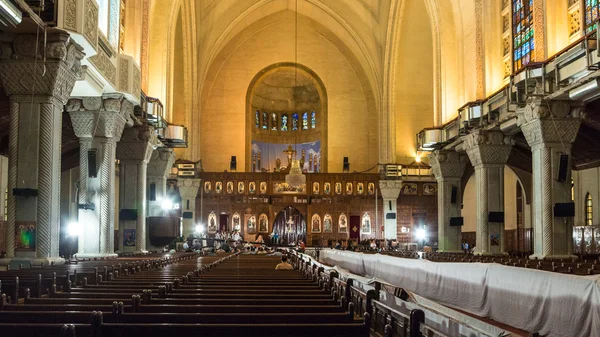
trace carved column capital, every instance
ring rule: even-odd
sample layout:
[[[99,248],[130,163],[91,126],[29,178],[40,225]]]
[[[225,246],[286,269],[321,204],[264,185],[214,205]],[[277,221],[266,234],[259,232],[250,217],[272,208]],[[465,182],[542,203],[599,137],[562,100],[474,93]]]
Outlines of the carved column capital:
[[[547,102],[537,101],[529,104],[524,107],[517,110],[518,123],[530,147],[541,146],[548,143],[572,143],[577,135],[581,121],[585,115],[584,107],[580,105],[574,105],[570,102],[560,101]]]
[[[200,179],[180,179],[177,183],[182,199],[195,199],[197,195],[199,187],[200,187]]]
[[[379,186],[382,197],[386,200],[390,199],[395,200],[397,199],[400,193],[402,186],[402,181],[398,180],[380,180],[379,182]]]
[[[117,144],[117,158],[121,160],[142,161],[147,164],[150,159],[152,154],[158,143],[158,141],[154,130],[151,126],[143,125],[125,129],[121,139]]]
[[[175,155],[173,149],[169,148],[159,148],[153,152],[148,166],[147,173],[147,177],[166,177],[172,167],[175,160]]]
[[[71,118],[74,131],[79,138],[92,138],[97,137],[112,138],[118,140],[120,139],[127,120],[133,108],[133,104],[126,100],[122,94],[118,97],[93,97],[73,98],[69,99],[65,107]]]
[[[506,163],[510,154],[514,142],[511,138],[506,136],[500,131],[495,131],[475,130],[464,137],[461,146],[466,152],[473,166],[475,167],[486,164],[491,164],[502,165]]]
[[[45,50],[44,49],[43,39],[38,39],[36,44],[36,36],[32,34],[20,34],[10,43],[0,43],[0,75],[5,91],[13,101],[24,101],[31,100],[31,95],[54,97],[60,101],[61,105],[65,104],[81,71],[81,60],[84,56],[83,49],[71,39],[67,32],[59,32],[48,35]]]
[[[465,156],[453,151],[448,151],[436,150],[429,156],[431,169],[437,180],[444,178],[461,178],[464,173],[467,161]]]

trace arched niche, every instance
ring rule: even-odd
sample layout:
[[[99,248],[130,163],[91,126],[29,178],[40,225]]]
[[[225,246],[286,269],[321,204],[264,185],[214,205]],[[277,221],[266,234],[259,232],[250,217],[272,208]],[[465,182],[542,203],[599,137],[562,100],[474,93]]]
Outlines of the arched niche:
[[[327,93],[323,83],[316,73],[307,67],[297,63],[286,62],[273,64],[259,71],[250,83],[246,97],[246,172],[260,172],[263,168],[271,172],[277,169],[276,160],[280,159],[280,167],[284,172],[288,165],[288,157],[283,151],[286,147],[291,145],[293,149],[297,151],[296,158],[301,160],[304,150],[305,157],[303,169],[309,172],[327,172]],[[309,157],[313,152],[318,158],[318,168],[312,160],[309,164]],[[293,128],[294,115],[298,115],[298,129]],[[304,128],[303,119],[306,113],[308,120],[308,125]],[[260,165],[257,156],[257,150],[261,150]],[[282,124],[287,118],[287,128]],[[270,149],[269,153],[264,153],[265,148]],[[313,126],[313,116],[315,116],[315,122]]]

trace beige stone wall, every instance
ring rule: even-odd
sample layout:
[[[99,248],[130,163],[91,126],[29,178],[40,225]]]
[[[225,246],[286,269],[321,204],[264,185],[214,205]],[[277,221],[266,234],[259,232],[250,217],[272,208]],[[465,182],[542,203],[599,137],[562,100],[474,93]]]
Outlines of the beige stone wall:
[[[205,83],[200,120],[201,150],[204,169],[208,171],[221,171],[229,168],[230,156],[235,155],[238,161],[238,168],[245,168],[247,93],[251,81],[258,72],[274,63],[294,61],[294,22],[292,17],[285,20],[278,20],[242,40],[232,49],[222,53],[212,66],[213,71]],[[377,109],[368,105],[365,90],[347,56],[327,37],[321,34],[309,25],[301,24],[298,30],[298,62],[315,72],[323,82],[327,92],[328,128],[328,172],[341,172],[343,156],[349,156],[352,171],[368,169],[377,163],[378,145]]]
[[[423,128],[428,127],[434,124],[433,115],[434,104],[433,81],[433,45],[431,28],[426,7],[421,1],[408,1],[405,5],[399,41],[400,55],[396,61],[397,76],[396,91],[392,93],[395,97],[396,157],[396,161],[403,164],[409,164],[413,162],[416,155],[415,135]]]

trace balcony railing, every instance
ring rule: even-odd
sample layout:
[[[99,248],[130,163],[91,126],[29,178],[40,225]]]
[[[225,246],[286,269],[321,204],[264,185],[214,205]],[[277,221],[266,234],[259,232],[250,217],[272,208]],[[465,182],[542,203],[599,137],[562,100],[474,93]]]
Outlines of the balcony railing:
[[[499,126],[503,132],[509,134],[518,131],[516,115],[517,108],[524,106],[528,99],[536,97],[551,99],[585,101],[590,101],[600,97],[600,79],[591,76],[600,69],[600,53],[597,31],[593,31],[576,41],[544,62],[531,63],[516,73],[512,75],[508,85],[481,101],[469,102],[458,109],[458,117],[439,127],[422,129],[417,135],[417,148],[422,151],[430,151],[444,147],[468,132],[470,128],[485,127],[491,128]]]

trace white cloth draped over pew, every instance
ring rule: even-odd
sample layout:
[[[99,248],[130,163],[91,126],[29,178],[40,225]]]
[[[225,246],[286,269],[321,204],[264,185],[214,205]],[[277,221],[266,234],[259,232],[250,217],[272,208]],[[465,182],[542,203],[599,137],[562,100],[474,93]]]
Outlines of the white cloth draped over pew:
[[[340,266],[354,273],[383,280],[445,305],[461,309],[481,317],[486,317],[528,331],[537,332],[545,336],[600,336],[600,276],[578,276],[502,265],[491,263],[440,263],[423,260],[401,258],[377,254],[367,254],[327,249],[320,251],[320,261],[333,266]]]

